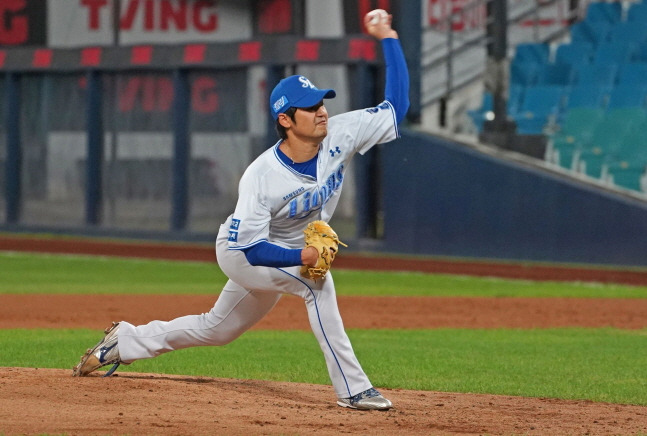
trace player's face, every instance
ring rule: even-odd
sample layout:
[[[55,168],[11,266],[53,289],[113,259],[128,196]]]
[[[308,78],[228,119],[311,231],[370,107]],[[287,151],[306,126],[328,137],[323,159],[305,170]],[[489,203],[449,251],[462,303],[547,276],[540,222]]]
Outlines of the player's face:
[[[295,113],[295,118],[292,127],[292,132],[297,136],[299,136],[305,139],[313,139],[319,141],[323,139],[327,134],[328,113],[322,101],[318,103],[318,104],[308,108],[298,108]]]

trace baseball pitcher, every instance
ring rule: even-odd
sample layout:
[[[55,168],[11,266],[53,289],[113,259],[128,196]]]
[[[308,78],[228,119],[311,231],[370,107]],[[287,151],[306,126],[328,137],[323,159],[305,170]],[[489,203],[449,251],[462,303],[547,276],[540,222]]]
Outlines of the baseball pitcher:
[[[167,322],[157,321],[137,326],[125,321],[113,323],[102,340],[85,354],[73,371],[73,376],[84,376],[106,365],[114,365],[105,375],[110,375],[118,366],[187,347],[224,345],[234,340],[264,317],[285,293],[304,298],[312,330],[320,345],[339,406],[355,409],[389,409],[393,404],[375,389],[359,363],[344,329],[338,308],[334,283],[330,268],[340,247],[344,245],[328,223],[336,208],[350,161],[358,153],[363,154],[376,144],[389,142],[399,137],[398,125],[403,119],[408,108],[409,77],[397,32],[391,26],[392,16],[380,9],[365,15],[364,22],[368,33],[381,42],[386,64],[385,100],[376,107],[361,109],[329,117],[323,100],[337,96],[333,89],[319,89],[308,78],[298,75],[285,78],[272,90],[269,103],[280,139],[249,165],[239,182],[239,197],[234,211],[221,226],[216,240],[216,252],[219,266],[229,279],[212,309],[205,314],[184,316]]]

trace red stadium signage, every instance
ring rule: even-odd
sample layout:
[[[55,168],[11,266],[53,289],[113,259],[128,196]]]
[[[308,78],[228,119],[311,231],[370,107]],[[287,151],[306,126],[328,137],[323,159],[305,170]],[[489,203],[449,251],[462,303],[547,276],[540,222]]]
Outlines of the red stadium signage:
[[[252,24],[253,9],[245,6],[252,1],[223,2],[216,0],[119,0],[47,0],[20,0],[40,4],[42,9],[47,9],[48,43],[50,47],[106,46],[145,44],[163,44],[220,42],[251,39],[253,33]],[[49,7],[43,8],[42,3],[47,3]]]
[[[217,31],[218,25],[218,15],[215,10],[217,2],[213,0],[198,0],[194,1],[182,0],[129,0],[121,12],[119,23],[122,30],[132,30],[135,26],[135,21],[138,16],[143,16],[143,30],[148,31],[160,30],[165,31],[172,28],[182,31],[192,29],[202,33]],[[100,30],[102,23],[101,14],[111,13],[110,6],[108,0],[80,0],[81,7],[87,9],[88,22],[87,27],[92,30]]]
[[[478,29],[485,30],[487,15],[485,4],[473,6],[473,0],[426,0],[424,5],[426,25],[438,31],[446,32],[450,21],[452,25],[451,29],[455,32],[469,31]],[[520,26],[542,26],[567,25],[570,7],[567,0],[556,1],[551,7],[539,11],[537,16],[520,22]],[[532,3],[527,0],[514,0],[518,3]],[[545,0],[540,0],[537,4],[550,3]]]
[[[118,88],[118,109],[122,112],[130,112],[134,110],[140,110],[144,112],[166,112],[170,110],[173,100],[173,84],[171,79],[167,77],[161,77],[140,75],[128,78],[122,82]],[[197,75],[192,82],[191,91],[191,106],[194,111],[203,114],[212,114],[220,110],[217,79],[207,75]]]
[[[466,6],[470,4],[469,0],[427,0],[427,21],[428,25],[442,30],[447,30],[448,19],[453,14],[457,14],[452,20],[452,31],[461,31],[485,28],[486,12],[484,5],[463,10]]]
[[[0,3],[0,45],[8,46],[31,45],[45,45],[46,41],[45,20],[46,9],[41,2],[29,2],[26,0],[2,0]]]

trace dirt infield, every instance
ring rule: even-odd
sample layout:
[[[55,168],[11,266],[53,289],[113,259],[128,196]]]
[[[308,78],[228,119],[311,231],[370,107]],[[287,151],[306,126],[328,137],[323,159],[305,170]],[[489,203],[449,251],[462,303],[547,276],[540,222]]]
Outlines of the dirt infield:
[[[627,329],[639,329],[647,327],[647,299],[625,299],[521,298],[373,297],[339,296],[338,302],[346,328],[424,329],[429,328],[540,328],[563,327],[611,327]],[[168,320],[184,315],[208,312],[215,302],[216,296],[130,295],[109,296],[45,295],[0,295],[0,328],[70,328],[81,327],[101,330],[113,321],[126,320],[139,325],[154,319]],[[292,296],[284,296],[270,313],[254,327],[255,329],[310,330],[303,300]]]
[[[259,381],[126,373],[107,379],[94,376],[82,379],[71,378],[71,370],[23,368],[0,368],[0,434],[158,435],[215,434],[219,435],[344,434],[411,435],[630,435],[647,434],[647,407],[549,399],[382,389],[396,407],[389,412],[359,412],[337,407],[331,386]],[[364,297],[339,297],[340,308],[347,328],[428,328],[451,327],[478,328],[539,328],[573,326],[639,329],[647,327],[647,299],[500,298]],[[0,295],[0,328],[47,328],[80,327],[102,329],[108,321],[124,319],[137,323],[208,311],[215,300],[213,296],[136,296]],[[647,284],[645,271],[536,267],[470,262],[459,263],[396,259],[382,269],[417,270],[495,276]],[[33,240],[24,238],[0,238],[0,250],[17,250],[96,254],[215,261],[212,249],[175,245],[102,243],[94,241]],[[309,329],[303,302],[294,297],[285,297],[255,329]],[[357,256],[339,257],[340,267],[364,267],[367,259]]]

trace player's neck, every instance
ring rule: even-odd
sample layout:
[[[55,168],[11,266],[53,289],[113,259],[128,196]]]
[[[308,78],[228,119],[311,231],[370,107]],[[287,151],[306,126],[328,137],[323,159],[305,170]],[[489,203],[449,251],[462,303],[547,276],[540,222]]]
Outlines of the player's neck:
[[[289,138],[282,141],[279,147],[282,152],[295,163],[305,162],[313,158],[319,151],[319,143],[298,141],[296,138]]]

